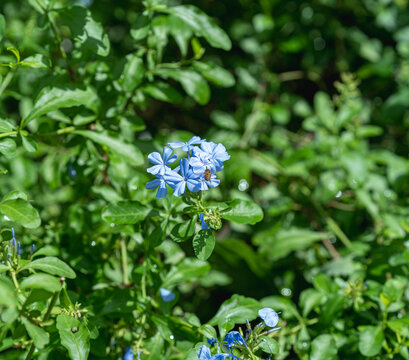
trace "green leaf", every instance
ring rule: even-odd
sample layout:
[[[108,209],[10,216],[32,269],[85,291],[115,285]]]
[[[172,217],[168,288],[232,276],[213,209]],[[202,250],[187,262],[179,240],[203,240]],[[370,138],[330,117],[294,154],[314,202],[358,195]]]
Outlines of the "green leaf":
[[[9,120],[5,119],[0,119],[0,133],[9,132],[13,131],[15,129],[15,125]]]
[[[105,221],[109,223],[113,223],[118,225],[127,224],[134,224],[143,220],[147,217],[151,209],[143,205],[136,201],[125,201],[115,204],[111,204],[105,207],[102,212],[102,217]]]
[[[384,335],[381,326],[364,326],[359,328],[360,331],[359,336],[359,350],[363,356],[374,356],[378,354],[382,348],[382,344],[384,340]]]
[[[237,199],[229,203],[227,203],[229,207],[226,212],[223,212],[222,217],[224,219],[243,224],[254,224],[261,221],[263,218],[263,212],[260,206],[255,203],[251,201]]]
[[[197,216],[193,216],[189,221],[183,221],[183,222],[176,225],[175,226],[172,230],[170,234],[171,239],[176,242],[181,242],[185,241],[191,237],[192,237],[194,232],[197,221]]]
[[[260,348],[265,352],[269,354],[277,354],[279,351],[279,346],[278,342],[274,339],[270,337],[266,336],[263,336],[259,338],[262,342],[260,344]]]
[[[145,15],[140,15],[132,26],[130,33],[132,38],[138,41],[144,39],[148,34],[149,33],[150,21],[149,17]]]
[[[78,130],[73,132],[74,133],[86,137],[99,144],[107,147],[114,153],[118,155],[121,159],[125,160],[131,164],[138,166],[144,163],[144,158],[142,154],[139,149],[135,146],[127,143],[120,139],[115,138],[109,135],[108,132],[98,132],[87,130]]]
[[[16,222],[27,228],[31,229],[39,227],[41,223],[41,220],[37,211],[29,202],[23,199],[19,198],[17,199],[7,200],[0,203],[0,211],[12,221]]]
[[[19,271],[30,269],[40,270],[46,272],[50,274],[73,279],[76,277],[75,273],[66,263],[55,257],[45,257],[30,262],[22,267]]]
[[[320,323],[324,326],[328,326],[334,322],[340,315],[345,303],[346,298],[339,294],[335,293],[328,296],[322,308],[320,315]]]
[[[0,273],[6,272],[10,269],[7,265],[0,263]]]
[[[40,54],[36,54],[34,55],[26,58],[20,62],[20,65],[27,67],[34,68],[46,68],[50,67],[50,60],[44,56]]]
[[[215,238],[213,232],[210,230],[206,230],[202,229],[194,236],[193,241],[193,247],[196,257],[200,260],[204,261],[208,259],[212,253],[215,246]]]
[[[148,354],[142,354],[141,359],[144,360],[163,360],[163,353],[164,341],[160,333],[158,332],[152,337],[148,340],[146,341],[145,346],[146,350],[148,350]]]
[[[16,62],[19,63],[20,61],[20,54],[18,49],[13,46],[11,46],[7,48],[7,51],[9,51],[13,53],[16,58]]]
[[[293,251],[294,251],[306,248],[315,242],[327,236],[325,233],[315,232],[305,229],[292,228],[288,230],[284,229],[270,235],[263,232],[257,234],[256,238],[254,240],[255,243],[260,243],[263,250],[263,252],[268,252],[269,257],[273,260],[276,260],[285,257]],[[265,241],[260,242],[261,239]]]
[[[0,152],[8,158],[13,157],[16,155],[16,144],[14,140],[10,138],[5,138],[7,139],[1,139],[0,142]]]
[[[57,318],[56,324],[61,340],[61,344],[67,349],[72,360],[86,360],[88,357],[90,346],[89,340],[90,336],[89,332],[85,324],[74,318],[68,315],[59,315]]]
[[[28,199],[27,195],[23,192],[18,190],[14,190],[4,195],[1,201],[2,202],[6,201],[7,200],[17,199],[20,198],[27,201]]]
[[[59,279],[53,276],[46,274],[41,273],[37,273],[30,276],[26,278],[21,282],[20,287],[22,289],[28,289],[26,288],[35,289],[42,289],[51,292],[55,292],[61,290],[61,283]]]
[[[0,15],[0,42],[3,38],[5,33],[5,26],[6,24],[4,16],[1,13]]]
[[[96,112],[98,105],[98,99],[94,91],[88,87],[84,89],[67,83],[64,87],[47,87],[42,90],[38,96],[31,111],[23,121],[21,127],[25,126],[32,120],[52,111],[63,108],[68,108],[82,105]]]
[[[302,313],[304,317],[308,316],[309,313],[316,307],[320,304],[325,295],[312,288],[309,288],[302,291],[300,298],[300,306],[302,307],[303,311]]]
[[[258,312],[262,307],[258,301],[254,299],[235,294],[229,300],[225,301],[219,309],[215,316],[208,322],[211,325],[215,325],[229,321],[235,324],[241,324],[246,322],[246,320],[251,321],[258,317]]]
[[[210,98],[210,89],[207,83],[203,78],[203,77],[196,72],[191,70],[175,69],[156,69],[156,74],[164,78],[170,78],[179,82],[188,95],[190,96],[201,105],[207,104]]]
[[[36,348],[41,349],[46,345],[49,343],[49,337],[46,331],[32,323],[26,318],[22,316],[22,322],[24,325],[30,337],[33,341]]]
[[[229,50],[231,49],[231,42],[228,36],[216,23],[197,7],[192,5],[181,5],[173,7],[165,8],[162,10],[171,14],[181,19],[190,26],[197,36],[202,36],[214,47]]]
[[[161,101],[165,101],[171,103],[180,103],[183,101],[183,97],[178,91],[168,84],[161,81],[157,81],[150,84],[145,85],[142,89],[144,93],[145,93],[153,98]]]
[[[7,278],[1,275],[0,280],[0,305],[3,305],[12,307],[16,307],[18,304],[17,297],[15,293],[15,289],[11,281]]]
[[[337,353],[337,349],[335,341],[331,335],[325,334],[321,334],[312,341],[311,348],[310,360],[335,360]]]
[[[130,54],[126,56],[126,62],[122,73],[119,79],[119,83],[121,84],[124,91],[128,92],[132,92],[137,86],[141,84],[145,74],[145,70],[142,59],[135,54]]]
[[[30,138],[26,137],[22,135],[21,136],[23,146],[27,152],[33,152],[37,151],[37,145],[36,141]]]
[[[74,6],[58,10],[61,18],[61,24],[69,27],[71,31],[74,42],[83,52],[86,52],[92,55],[95,54],[102,56],[107,56],[110,50],[110,44],[109,39],[101,24],[93,19],[90,11],[83,7],[78,6]]]
[[[197,61],[193,63],[193,68],[199,72],[205,79],[219,86],[224,87],[230,87],[235,84],[235,80],[232,74],[228,71],[217,65],[211,63],[199,62]]]
[[[194,259],[188,258],[184,258],[180,263],[173,267],[171,269],[167,275],[163,284],[163,287],[167,288],[169,286],[187,281],[192,281],[198,277],[205,275],[210,269],[210,265],[206,262],[201,261]]]

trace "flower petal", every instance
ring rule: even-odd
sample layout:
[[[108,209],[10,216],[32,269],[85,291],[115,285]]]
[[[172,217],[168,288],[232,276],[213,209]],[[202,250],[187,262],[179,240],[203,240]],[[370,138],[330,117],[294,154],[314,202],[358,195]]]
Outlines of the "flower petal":
[[[189,169],[189,160],[185,158],[182,158],[180,162],[180,173],[182,177],[186,177],[188,173]]]
[[[205,345],[202,345],[199,349],[197,355],[199,359],[200,360],[209,360],[211,357],[211,353],[209,347]]]
[[[185,192],[185,188],[186,184],[184,180],[179,182],[175,185],[175,186],[174,190],[173,195],[178,196],[182,195]]]
[[[156,174],[160,173],[161,169],[162,169],[163,165],[155,165],[147,169],[147,172],[152,174],[154,175],[158,175]]]
[[[164,302],[169,302],[173,301],[176,297],[176,295],[171,291],[164,288],[160,288],[160,294]]]
[[[185,144],[185,142],[170,142],[172,143],[168,143],[168,145],[175,149],[175,148],[179,148],[184,146]]]
[[[166,197],[167,193],[167,188],[165,183],[163,181],[160,186],[157,192],[157,195],[156,196],[158,199]]]
[[[149,182],[145,185],[146,189],[153,189],[159,186],[160,186],[161,182],[161,180],[159,179],[155,179]]]
[[[171,148],[167,146],[166,145],[163,149],[162,155],[163,163],[166,164],[168,163],[168,159],[171,155],[173,152],[172,148]]]
[[[156,165],[163,164],[162,158],[159,152],[153,152],[148,155],[148,161],[152,163],[153,164],[158,164]]]
[[[199,217],[201,221],[201,229],[208,230],[210,229],[206,222],[204,220],[204,216],[202,212],[201,214],[200,212]]]
[[[261,319],[263,319],[266,325],[273,328],[276,326],[279,320],[278,314],[272,309],[270,308],[264,308],[259,310],[258,315],[259,315]]]
[[[195,144],[199,144],[203,141],[206,141],[204,140],[200,140],[202,139],[198,136],[194,136],[186,143],[190,145]]]

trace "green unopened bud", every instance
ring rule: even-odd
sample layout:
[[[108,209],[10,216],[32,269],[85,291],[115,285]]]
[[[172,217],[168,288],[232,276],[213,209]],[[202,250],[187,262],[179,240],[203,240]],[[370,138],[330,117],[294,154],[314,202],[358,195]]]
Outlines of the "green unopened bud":
[[[204,218],[206,222],[211,229],[217,230],[221,229],[222,225],[222,221],[219,215],[220,214],[209,214]]]

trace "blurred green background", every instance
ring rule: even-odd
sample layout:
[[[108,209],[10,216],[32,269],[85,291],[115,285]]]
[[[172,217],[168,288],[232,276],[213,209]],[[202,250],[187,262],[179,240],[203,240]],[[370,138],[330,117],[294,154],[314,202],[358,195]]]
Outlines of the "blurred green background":
[[[44,86],[61,81],[91,85],[98,90],[100,102],[96,124],[139,146],[144,156],[167,143],[195,135],[224,144],[231,156],[223,171],[221,185],[209,195],[209,200],[253,199],[264,209],[264,220],[254,226],[226,223],[219,233],[216,248],[209,262],[213,268],[207,277],[179,287],[182,310],[196,314],[203,323],[212,318],[221,304],[234,293],[258,299],[280,311],[289,329],[278,334],[281,347],[279,359],[353,359],[380,358],[409,359],[407,326],[409,257],[408,243],[409,221],[408,187],[409,173],[408,151],[409,105],[409,12],[407,0],[316,0],[312,1],[254,0],[196,0],[193,4],[210,16],[231,37],[231,49],[215,46],[203,37],[184,36],[182,29],[166,22],[159,10],[152,19],[155,36],[150,46],[155,49],[157,69],[174,67],[200,73],[203,78],[189,92],[179,78],[166,75],[166,85],[158,85],[165,95],[153,89],[160,72],[145,66],[142,77],[131,78],[138,86],[126,85],[122,76],[129,54],[137,54],[149,65],[149,59],[136,33],[143,23],[140,17],[146,6],[140,1],[110,0],[54,1],[58,5],[80,5],[89,9],[94,19],[102,24],[110,42],[109,55],[98,57],[92,47],[77,49],[70,40],[73,30],[63,15],[55,21],[70,63],[64,61],[53,46],[52,33],[44,18],[35,8],[36,1],[1,0],[0,9],[7,23],[0,56],[0,62],[7,62],[14,57],[5,51],[7,46],[16,46],[24,58],[39,53],[49,57],[53,64],[51,69],[18,69],[10,85],[0,99],[0,115],[16,122],[28,113],[36,96]],[[102,207],[108,203],[128,198],[146,203],[154,202],[154,195],[143,189],[148,178],[145,165],[131,167],[119,156],[108,161],[103,152],[76,136],[41,139],[37,152],[27,153],[22,147],[0,163],[9,173],[0,177],[1,191],[20,190],[27,192],[40,211],[44,227],[24,235],[26,247],[33,241],[50,247],[80,274],[70,287],[81,302],[89,301],[97,307],[101,297],[89,298],[92,286],[105,278],[116,277],[109,269],[110,254],[118,250],[108,238],[109,226],[101,223],[99,216]],[[76,112],[66,108],[62,113],[31,122],[28,131],[47,133],[69,124]],[[362,348],[364,325],[381,328],[388,345],[374,344],[375,354]],[[169,238],[160,248],[171,264],[176,264],[180,250],[194,256],[190,242],[175,245]],[[339,352],[319,357],[311,344],[322,334],[331,336],[331,346]],[[77,123],[88,127],[89,110],[83,110]],[[204,71],[198,60],[218,66]],[[186,1],[168,1],[167,6],[193,3]]]

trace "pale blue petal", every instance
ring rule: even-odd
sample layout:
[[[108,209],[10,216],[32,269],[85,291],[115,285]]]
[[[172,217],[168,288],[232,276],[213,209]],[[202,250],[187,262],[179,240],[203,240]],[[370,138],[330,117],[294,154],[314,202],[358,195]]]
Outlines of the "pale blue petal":
[[[166,197],[167,193],[167,188],[165,183],[164,182],[162,183],[161,184],[159,188],[156,196],[158,199]]]
[[[158,164],[156,165],[163,164],[162,158],[159,152],[153,152],[148,155],[148,161],[152,163],[153,164]]]
[[[186,184],[188,188],[191,192],[196,192],[200,191],[200,182],[198,180],[192,179],[188,179],[186,182]]]
[[[156,174],[160,173],[161,169],[162,169],[163,165],[155,165],[147,169],[147,172],[152,174],[154,175],[158,175]]]
[[[182,195],[185,191],[185,187],[186,185],[185,181],[180,181],[179,183],[175,184],[175,186],[174,190],[173,195],[178,196]]]
[[[266,325],[273,328],[276,326],[279,320],[278,314],[272,309],[270,308],[264,308],[260,310],[259,309],[258,315],[259,315],[261,319],[263,319]]]
[[[166,164],[168,163],[168,159],[171,155],[173,151],[172,148],[171,148],[167,146],[166,145],[163,149],[162,155],[163,163]]]
[[[164,302],[169,302],[173,301],[176,297],[176,296],[173,292],[168,290],[164,288],[160,288],[160,294]]]
[[[166,163],[169,164],[173,163],[177,158],[177,155],[175,154],[173,154],[167,161]]]
[[[159,179],[155,179],[147,183],[145,187],[147,188],[145,189],[153,189],[159,186],[160,186],[161,182],[161,180]]]
[[[201,221],[201,229],[208,230],[210,229],[206,222],[205,222],[203,213],[201,213],[200,212],[199,217]]]
[[[185,158],[182,158],[180,162],[180,173],[182,177],[186,177],[188,173],[189,169],[189,160]]]
[[[198,136],[194,136],[186,143],[190,145],[195,144],[200,144],[202,141],[200,137]]]
[[[200,360],[209,360],[211,357],[211,353],[209,347],[205,345],[202,345],[199,349],[197,355],[199,359]]]
[[[173,148],[179,148],[184,146],[185,144],[185,142],[172,142],[167,144],[169,145]]]

